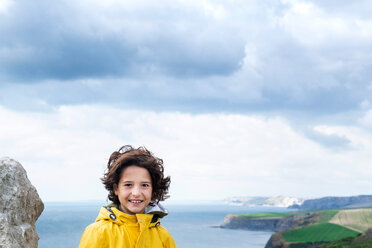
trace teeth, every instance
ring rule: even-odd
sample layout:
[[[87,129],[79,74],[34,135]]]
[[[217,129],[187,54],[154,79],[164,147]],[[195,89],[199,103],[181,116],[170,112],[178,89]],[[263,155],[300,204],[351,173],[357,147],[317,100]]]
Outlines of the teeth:
[[[143,201],[133,201],[133,200],[130,202],[135,203],[139,203]]]

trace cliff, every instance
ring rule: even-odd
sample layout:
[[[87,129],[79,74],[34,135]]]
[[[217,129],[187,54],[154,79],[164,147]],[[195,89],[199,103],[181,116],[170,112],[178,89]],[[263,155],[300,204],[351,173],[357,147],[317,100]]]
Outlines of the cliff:
[[[286,231],[291,229],[309,225],[316,223],[319,218],[319,212],[311,213],[301,212],[297,212],[295,215],[280,217],[249,218],[230,214],[226,216],[223,222],[220,227],[223,228],[238,229],[242,229],[254,231],[268,231],[275,232],[267,243],[265,248],[286,248],[293,247],[293,244],[286,242],[282,236],[282,233]]]
[[[19,162],[9,158],[1,158],[0,161],[0,223],[0,247],[15,248],[37,248],[39,238],[35,226],[36,221],[44,209],[44,206],[34,186],[30,182],[27,177],[27,173]]]
[[[295,204],[289,207],[290,208],[305,209],[327,209],[350,208],[363,208],[372,207],[372,195],[358,195],[360,196],[340,197],[325,197],[317,199],[305,200],[301,205],[297,204]]]
[[[223,223],[219,226],[222,228],[236,229],[240,229],[256,231],[267,231],[278,232],[289,229],[298,224],[303,218],[298,216],[276,217],[254,218],[241,217],[234,215],[230,214],[225,217]]]

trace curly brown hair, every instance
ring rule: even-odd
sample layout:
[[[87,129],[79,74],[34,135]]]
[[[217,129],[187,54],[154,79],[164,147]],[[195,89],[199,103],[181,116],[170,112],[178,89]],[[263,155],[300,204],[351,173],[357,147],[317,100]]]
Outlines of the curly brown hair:
[[[129,145],[125,145],[118,150],[112,153],[109,159],[107,166],[107,170],[104,175],[101,179],[106,188],[109,192],[108,197],[109,200],[118,205],[120,205],[119,198],[114,192],[114,185],[117,185],[120,180],[121,175],[124,170],[128,167],[133,165],[147,169],[150,174],[152,181],[152,202],[149,204],[153,205],[155,201],[157,203],[168,198],[168,190],[170,183],[170,177],[164,177],[164,173],[163,160],[154,156],[151,152],[144,147],[140,147],[136,149]]]

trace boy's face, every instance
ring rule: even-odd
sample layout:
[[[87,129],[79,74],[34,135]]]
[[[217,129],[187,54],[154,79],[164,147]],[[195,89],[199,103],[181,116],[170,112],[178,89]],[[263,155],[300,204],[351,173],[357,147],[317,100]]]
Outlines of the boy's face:
[[[121,210],[126,213],[131,215],[136,214],[143,214],[147,205],[150,203],[152,194],[152,183],[150,174],[147,169],[141,167],[135,166],[129,166],[121,172],[121,177],[118,183],[118,185],[114,185],[114,193],[118,196],[120,203]]]

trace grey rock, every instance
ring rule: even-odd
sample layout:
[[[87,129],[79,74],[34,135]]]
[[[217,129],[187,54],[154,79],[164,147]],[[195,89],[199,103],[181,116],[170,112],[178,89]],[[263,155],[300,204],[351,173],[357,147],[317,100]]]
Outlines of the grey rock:
[[[286,245],[284,240],[281,235],[281,233],[276,233],[272,235],[269,240],[265,246],[265,248],[284,248]]]
[[[372,239],[372,228],[371,228],[367,230],[363,235],[368,238],[371,239]]]
[[[13,248],[37,248],[39,238],[34,225],[44,209],[44,205],[35,188],[30,182],[24,169],[20,163],[15,160],[6,157],[0,159],[0,243],[0,247]]]

